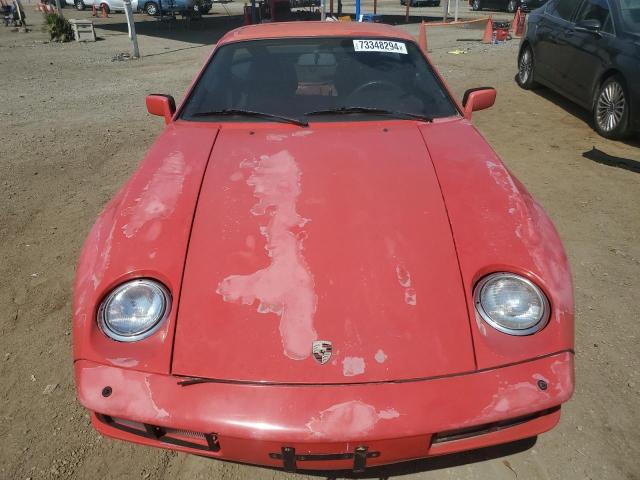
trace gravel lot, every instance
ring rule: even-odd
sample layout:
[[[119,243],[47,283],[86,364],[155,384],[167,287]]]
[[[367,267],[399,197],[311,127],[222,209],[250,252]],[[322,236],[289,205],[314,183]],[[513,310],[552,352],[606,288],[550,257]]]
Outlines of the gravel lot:
[[[123,14],[95,20],[100,41],[88,44],[50,44],[38,25],[28,34],[0,27],[0,68],[3,85],[0,106],[0,332],[0,479],[77,478],[209,478],[240,479],[327,478],[321,473],[309,476],[220,462],[101,438],[90,428],[88,417],[75,398],[71,361],[70,304],[75,262],[89,227],[108,199],[128,177],[162,128],[162,120],[145,113],[144,96],[152,92],[167,92],[179,99],[215,42],[226,31],[240,22],[226,14],[241,11],[241,3],[215,4],[212,14],[187,28],[180,22],[169,26],[137,14],[140,46],[144,58],[136,61],[111,61],[129,48]],[[429,29],[430,56],[458,96],[469,87],[492,85],[499,91],[495,108],[475,114],[474,122],[511,169],[547,209],[565,242],[575,276],[577,311],[577,388],[573,400],[566,405],[560,425],[534,443],[514,445],[432,460],[418,461],[369,472],[364,477],[385,478],[400,476],[419,479],[640,479],[640,354],[638,333],[640,272],[640,145],[637,141],[613,142],[599,137],[590,129],[588,115],[549,91],[523,92],[514,82],[517,41],[492,47],[479,44],[477,30]],[[380,0],[381,12],[401,15],[404,9],[395,2]],[[40,23],[40,15],[26,5],[30,25]],[[412,11],[437,17],[441,9],[421,8]],[[64,9],[68,17],[88,17],[89,13]],[[471,18],[467,5],[461,5],[461,14]],[[447,53],[456,49],[468,52],[458,55]]]

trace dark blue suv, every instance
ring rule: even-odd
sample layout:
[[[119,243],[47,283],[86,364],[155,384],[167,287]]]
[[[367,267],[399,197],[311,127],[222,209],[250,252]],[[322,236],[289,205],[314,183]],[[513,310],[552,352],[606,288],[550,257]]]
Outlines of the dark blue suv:
[[[539,84],[545,85],[592,112],[595,130],[602,136],[615,139],[623,138],[640,129],[640,0],[550,0],[545,6],[534,11],[528,15],[525,34],[521,41],[519,53],[517,82],[522,88],[530,89]]]

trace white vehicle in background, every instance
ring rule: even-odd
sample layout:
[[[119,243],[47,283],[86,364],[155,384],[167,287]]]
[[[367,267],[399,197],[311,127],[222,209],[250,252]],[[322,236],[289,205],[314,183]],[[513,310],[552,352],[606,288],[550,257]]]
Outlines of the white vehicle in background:
[[[212,0],[131,0],[132,10],[135,12],[140,11],[152,16],[159,15],[161,11],[164,13],[181,13],[190,11],[197,12],[201,14],[208,14],[212,7]],[[123,0],[65,0],[66,4],[74,6],[78,10],[82,10],[96,6],[99,10],[105,4],[107,13],[114,12],[124,12],[124,5]]]
[[[67,5],[73,5],[78,10],[83,10],[86,8],[90,8],[95,5],[97,8],[102,9],[103,4],[106,8],[107,13],[114,12],[124,12],[124,4],[123,0],[65,0]],[[134,12],[138,10],[138,0],[131,0],[131,5]]]
[[[161,12],[166,13],[173,13],[198,12],[201,14],[206,14],[211,10],[212,4],[212,0],[138,0],[138,9],[147,13],[148,15],[153,16],[159,15]]]

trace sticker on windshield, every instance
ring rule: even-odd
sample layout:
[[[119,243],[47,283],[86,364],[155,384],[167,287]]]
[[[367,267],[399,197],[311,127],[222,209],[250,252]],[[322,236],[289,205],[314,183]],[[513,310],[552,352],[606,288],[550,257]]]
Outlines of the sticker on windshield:
[[[402,42],[379,40],[359,40],[353,40],[354,48],[356,52],[362,51],[385,52],[407,54],[406,45]]]

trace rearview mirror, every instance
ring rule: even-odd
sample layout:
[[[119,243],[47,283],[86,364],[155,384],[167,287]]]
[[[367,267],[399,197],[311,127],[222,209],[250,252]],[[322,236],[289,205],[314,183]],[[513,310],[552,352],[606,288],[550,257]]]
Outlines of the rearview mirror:
[[[491,87],[480,87],[467,90],[464,94],[462,102],[462,105],[464,109],[464,117],[470,120],[472,112],[485,109],[490,107],[495,103],[496,95],[496,90]]]
[[[155,94],[151,94],[146,97],[146,102],[147,110],[150,114],[164,117],[166,124],[170,123],[175,112],[176,108],[174,99],[171,95]]]
[[[574,28],[575,31],[591,33],[599,33],[601,26],[601,22],[596,19],[584,19],[586,20],[581,20],[577,22]]]

